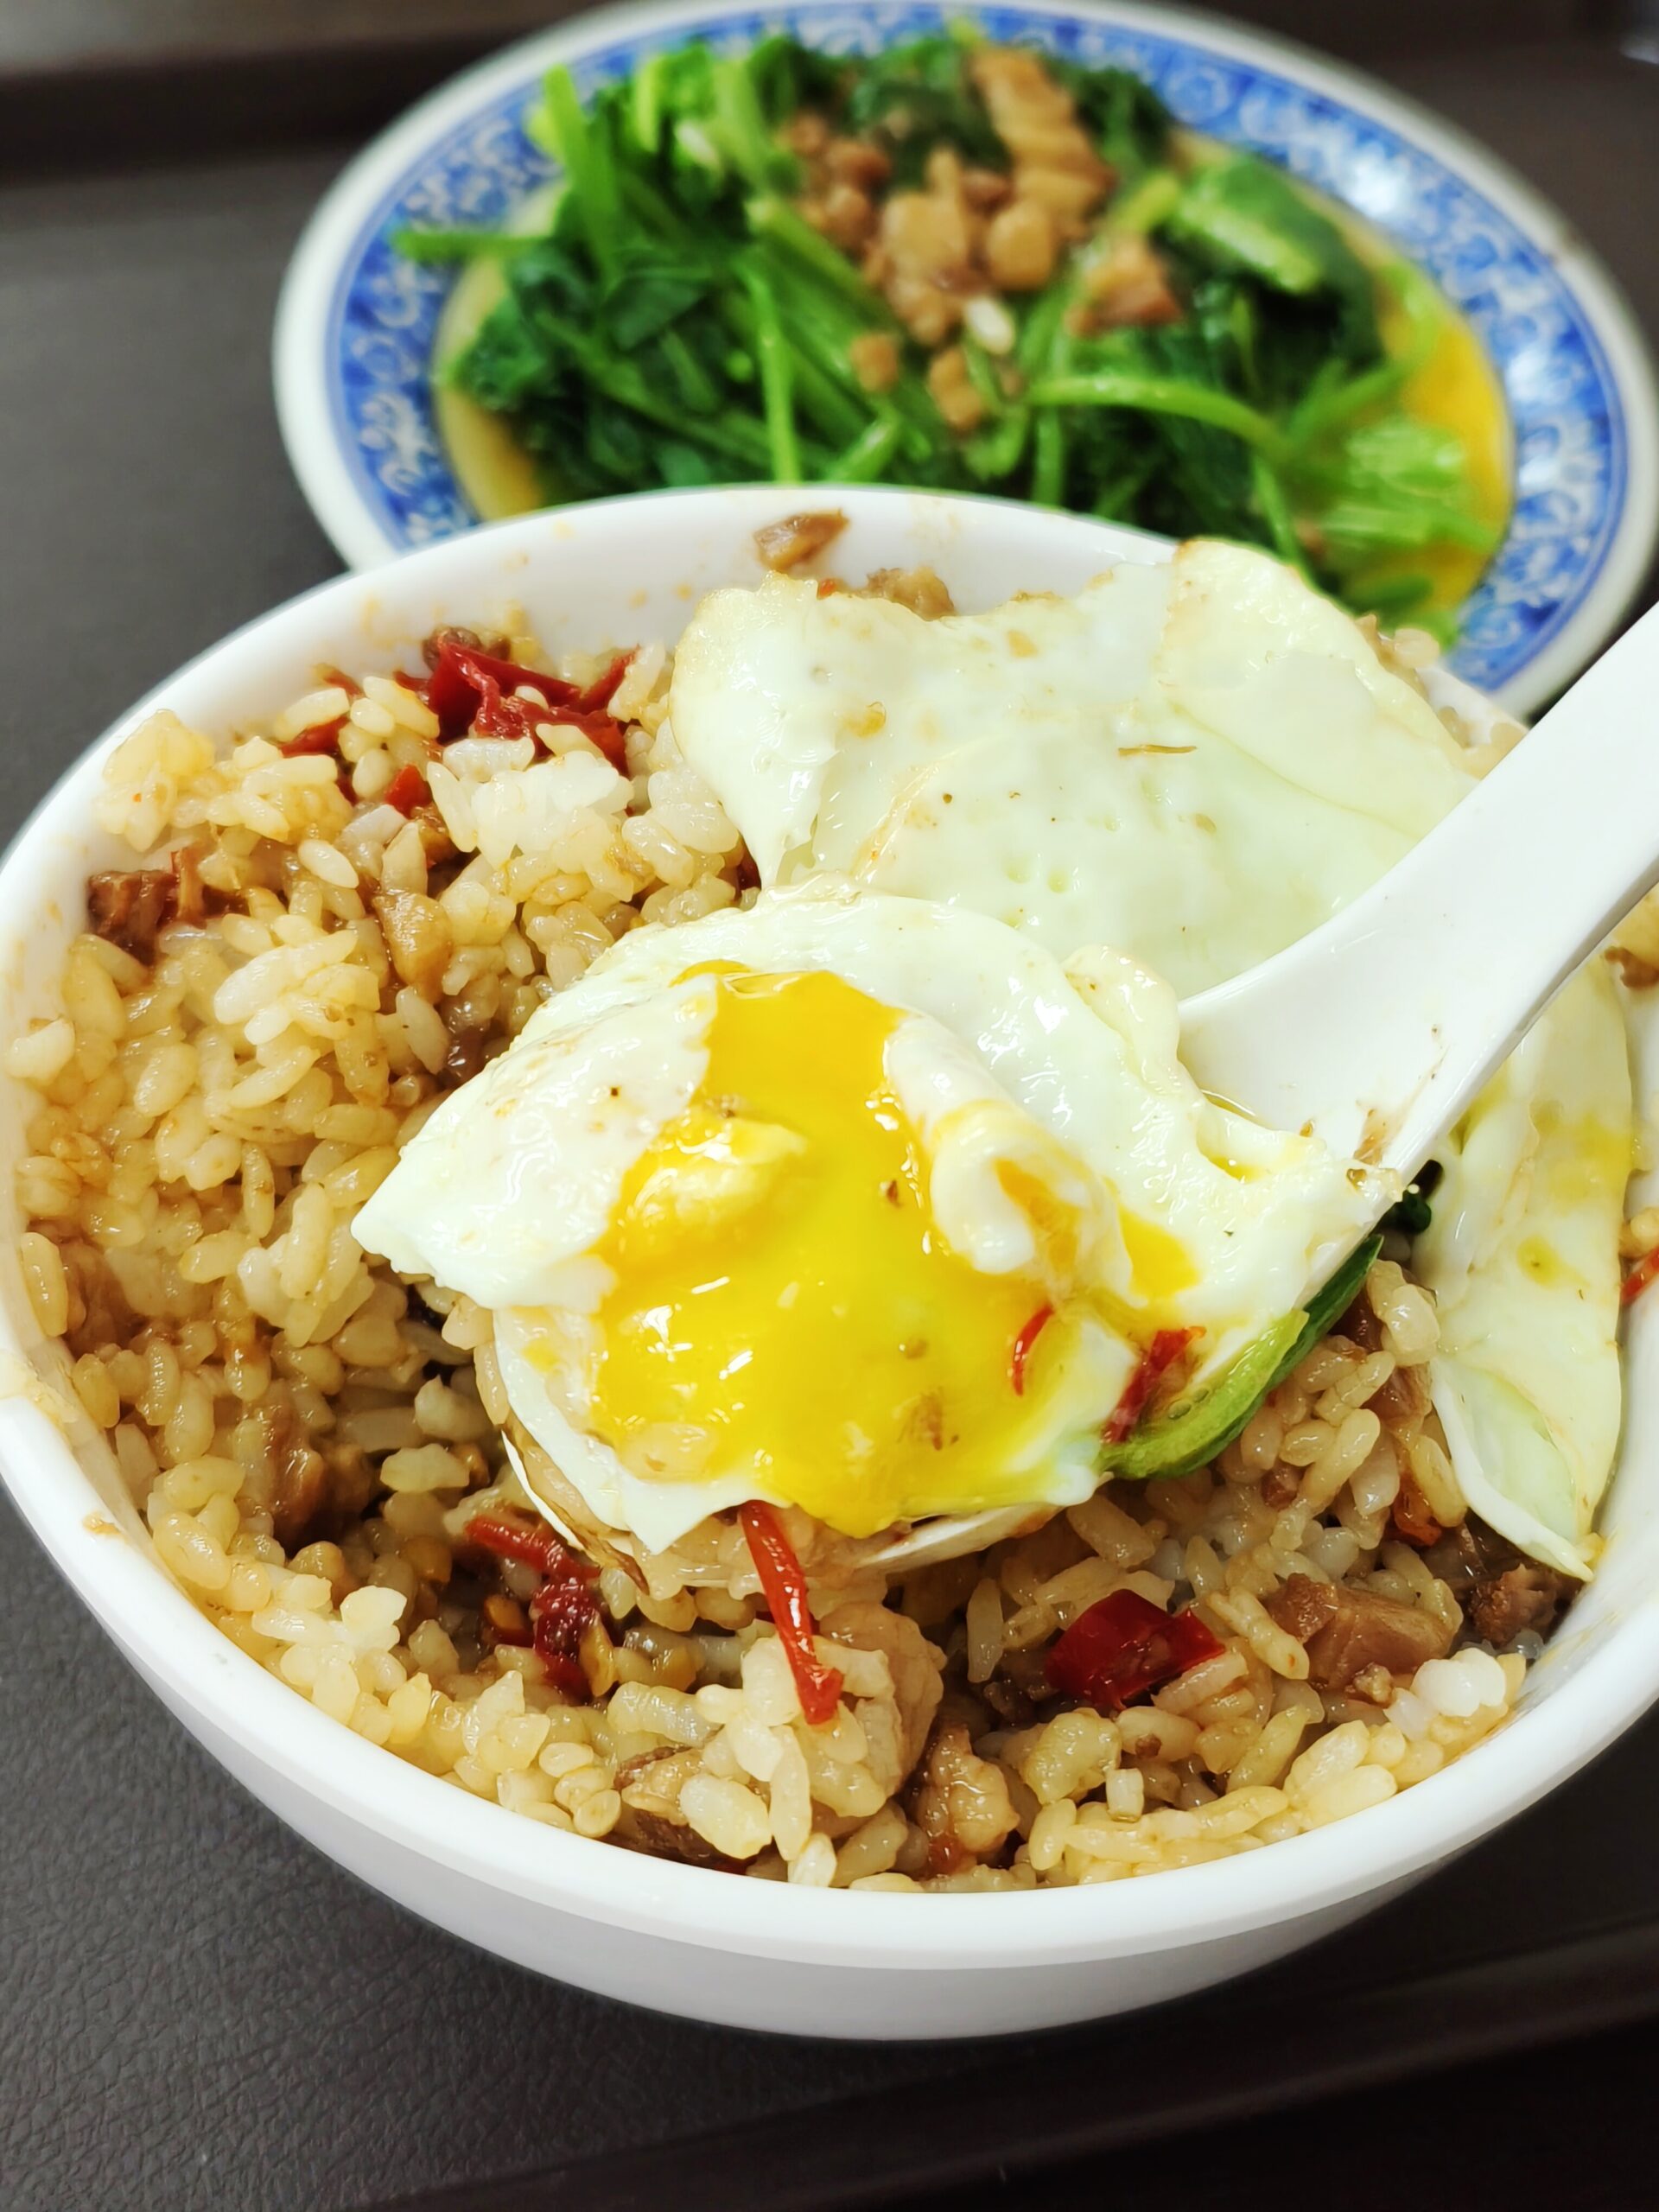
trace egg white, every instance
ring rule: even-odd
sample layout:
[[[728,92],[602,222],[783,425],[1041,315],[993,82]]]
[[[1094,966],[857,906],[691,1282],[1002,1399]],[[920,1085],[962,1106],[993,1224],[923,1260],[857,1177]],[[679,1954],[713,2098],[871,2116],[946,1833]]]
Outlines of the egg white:
[[[1594,1558],[1593,1516],[1612,1464],[1619,1431],[1618,1243],[1634,1128],[1628,1049],[1613,982],[1599,961],[1580,973],[1533,1029],[1444,1147],[1445,1179],[1434,1194],[1433,1222],[1416,1244],[1416,1270],[1439,1301],[1441,1344],[1432,1368],[1433,1391],[1466,1500],[1485,1521],[1528,1554],[1577,1577],[1589,1573]]]
[[[818,869],[845,873],[873,888],[970,906],[1022,929],[1063,957],[1084,944],[1125,946],[1185,995],[1248,968],[1292,942],[1382,874],[1455,803],[1464,782],[1455,745],[1421,693],[1383,664],[1358,626],[1277,561],[1243,548],[1196,541],[1162,567],[1122,565],[1071,600],[1033,594],[981,614],[925,620],[901,607],[774,577],[757,590],[723,590],[703,601],[677,650],[669,709],[676,740],[741,828],[766,886],[796,883]]]
[[[582,1027],[579,993],[567,993],[559,1006],[578,1005],[575,1024],[528,1025],[511,1049],[444,1099],[403,1153],[397,1168],[361,1209],[353,1227],[359,1241],[409,1276],[429,1276],[492,1310],[541,1303],[589,1305],[594,1294],[580,1262],[604,1233],[632,1161],[690,1102],[708,1058],[695,1003],[683,991],[627,1018],[609,1021],[574,1050],[572,1031]]]

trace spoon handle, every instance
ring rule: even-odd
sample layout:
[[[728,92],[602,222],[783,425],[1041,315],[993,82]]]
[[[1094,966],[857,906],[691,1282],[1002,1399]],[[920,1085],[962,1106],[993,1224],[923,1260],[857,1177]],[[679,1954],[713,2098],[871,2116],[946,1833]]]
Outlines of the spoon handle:
[[[1334,1147],[1413,1174],[1554,995],[1618,921],[1659,879],[1659,607],[1626,632],[1435,830],[1351,906],[1276,957],[1183,1005],[1183,1057],[1205,1088],[1275,1127],[1312,1127]]]

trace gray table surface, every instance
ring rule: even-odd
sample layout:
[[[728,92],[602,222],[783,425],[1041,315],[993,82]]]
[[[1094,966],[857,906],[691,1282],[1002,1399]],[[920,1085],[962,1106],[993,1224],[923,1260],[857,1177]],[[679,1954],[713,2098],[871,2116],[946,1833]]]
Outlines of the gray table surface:
[[[83,2206],[334,2212],[450,2183],[603,2154],[906,2084],[944,2100],[971,2056],[957,2050],[785,2044],[624,2012],[486,1961],[404,1918],[300,1846],[214,1769],[148,1699],[0,1504],[0,2209],[38,2212]],[[289,478],[272,417],[266,359],[274,290],[297,229],[340,156],[321,152],[0,189],[0,836],[110,717],[191,652],[337,566]],[[1653,1726],[1547,1807],[1320,1958],[1325,1987],[1357,1986],[1395,1969],[1513,1950],[1577,1924],[1613,1924],[1649,1907]],[[1568,210],[1659,329],[1659,76],[1610,54],[1554,46],[1395,66],[1391,74],[1494,143]],[[1109,2066],[1127,2063],[1134,2029],[1091,2031]],[[1249,2020],[1250,1989],[1211,2000],[1215,2020]],[[692,2160],[677,2202],[709,2200]]]

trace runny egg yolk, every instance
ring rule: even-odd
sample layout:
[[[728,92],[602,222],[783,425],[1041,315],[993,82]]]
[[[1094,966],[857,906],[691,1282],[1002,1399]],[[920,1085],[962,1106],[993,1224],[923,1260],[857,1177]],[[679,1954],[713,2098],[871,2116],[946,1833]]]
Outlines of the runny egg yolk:
[[[885,1072],[885,1047],[903,1016],[829,973],[763,974],[713,970],[707,1071],[696,1099],[634,1164],[598,1252],[613,1278],[599,1311],[588,1421],[637,1474],[671,1481],[753,1471],[757,1488],[853,1536],[938,1512],[1018,1503],[1033,1490],[1033,1450],[1077,1325],[1064,1300],[1018,1362],[1013,1347],[1051,1297],[1032,1274],[982,1273],[950,1247],[931,1215],[926,1154]]]

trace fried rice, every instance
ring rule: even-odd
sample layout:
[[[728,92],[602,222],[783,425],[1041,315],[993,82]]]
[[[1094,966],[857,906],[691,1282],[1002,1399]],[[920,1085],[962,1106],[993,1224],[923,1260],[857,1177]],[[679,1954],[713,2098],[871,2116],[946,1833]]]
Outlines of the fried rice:
[[[617,764],[576,721],[442,745],[420,676],[315,671],[283,714],[226,744],[158,712],[110,759],[98,816],[137,864],[97,878],[63,972],[60,1011],[12,1042],[7,1066],[40,1094],[19,1169],[24,1274],[41,1330],[66,1344],[78,1405],[107,1440],[170,1576],[242,1651],[365,1740],[535,1823],[761,1878],[877,1890],[1019,1889],[1119,1879],[1248,1851],[1361,1810],[1427,1779],[1504,1721],[1566,1587],[1468,1521],[1426,1384],[1437,1318],[1396,1235],[1346,1313],[1208,1468],[1177,1481],[1114,1484],[1027,1534],[970,1556],[889,1577],[791,1511],[779,1516],[805,1566],[821,1647],[844,1679],[834,1720],[811,1727],[736,1521],[709,1522],[698,1557],[619,1558],[597,1540],[575,1680],[547,1667],[530,1632],[543,1573],[468,1534],[481,1515],[539,1529],[501,1440],[511,1421],[484,1311],[429,1284],[403,1281],[356,1244],[350,1223],[435,1105],[627,931],[681,923],[742,899],[754,875],[731,822],[678,755],[665,716],[669,656],[650,646],[630,657],[608,700]],[[1047,1667],[1058,1637],[1104,1598],[1124,1589],[1165,1612],[1193,1608],[1216,1653],[1120,1711],[1057,1695]],[[490,619],[489,649],[587,689],[618,673],[608,655],[548,658],[513,609]]]

